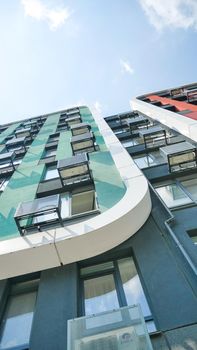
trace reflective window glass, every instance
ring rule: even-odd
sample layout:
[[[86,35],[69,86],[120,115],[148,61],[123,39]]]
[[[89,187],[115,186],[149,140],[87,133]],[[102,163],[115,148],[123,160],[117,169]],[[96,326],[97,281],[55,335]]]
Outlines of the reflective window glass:
[[[127,147],[136,145],[138,143],[134,140],[125,140],[127,141],[123,141],[122,144],[124,147]]]
[[[194,200],[197,200],[197,178],[193,178],[195,179],[185,180],[187,181],[181,181],[181,183],[185,189],[189,192]]]
[[[27,293],[15,295],[10,296],[7,305],[6,309],[1,325],[0,348],[1,350],[9,349],[13,347],[22,346],[28,346],[29,342],[30,335],[33,317],[34,308],[36,299],[36,292],[31,292]]]
[[[140,304],[142,311],[144,316],[148,316],[152,314],[151,313],[140,281],[135,265],[133,259],[129,257],[129,258],[122,259],[118,261],[118,264],[120,272],[122,282],[128,306],[129,305]]]
[[[116,291],[114,279],[112,274],[108,274],[110,275],[105,275],[100,277],[89,279],[84,281],[84,289],[85,309],[85,315],[89,315],[119,308],[119,304]]]
[[[192,203],[192,201],[182,189],[175,183],[173,184],[171,184],[164,186],[156,188],[155,188],[157,192],[162,199],[169,208],[170,208],[191,203]]]
[[[147,156],[138,157],[134,158],[134,160],[137,165],[140,169],[144,168],[154,165],[158,164],[154,161],[154,159],[149,155],[145,155]]]
[[[49,149],[45,151],[44,156],[45,157],[55,156],[56,154],[56,149]]]
[[[47,180],[59,177],[59,174],[57,169],[54,165],[54,167],[47,168],[46,171],[44,178],[44,180]]]

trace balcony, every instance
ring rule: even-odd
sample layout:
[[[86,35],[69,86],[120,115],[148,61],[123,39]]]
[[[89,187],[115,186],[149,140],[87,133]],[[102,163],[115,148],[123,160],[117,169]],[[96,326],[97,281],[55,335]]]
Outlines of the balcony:
[[[75,136],[74,135],[71,139],[71,144],[72,150],[74,155],[78,153],[87,152],[92,152],[97,150],[98,148],[98,147],[95,142],[95,138],[93,133],[91,132],[89,132],[87,133]]]
[[[61,117],[67,118],[72,116],[79,115],[80,113],[80,112],[79,108],[74,108],[69,110],[68,110],[65,112],[61,113],[60,118],[63,118]]]
[[[134,306],[122,307],[122,308],[93,315],[74,319],[68,321],[68,332],[67,349],[70,350],[108,350],[106,349],[115,350],[152,350],[152,346],[139,305],[132,305]]]
[[[143,129],[139,130],[139,135],[143,140],[146,149],[147,148],[152,147],[156,147],[160,146],[164,144],[167,144],[166,133],[165,129],[159,126],[154,126],[147,129]]]
[[[88,155],[85,153],[83,153],[66,159],[60,160],[59,159],[57,167],[61,181],[63,187],[71,185],[79,184],[83,184],[90,181],[93,181],[89,165]]]
[[[15,137],[18,138],[22,138],[24,137],[32,139],[32,135],[31,128],[19,128],[21,129],[17,129],[15,132]]]
[[[132,118],[127,120],[127,125],[129,128],[131,135],[134,129],[135,130],[139,128],[137,127],[143,126],[147,126],[149,125],[149,121],[148,118],[142,117],[144,116],[138,116],[140,117]]]
[[[66,118],[65,121],[65,122],[68,128],[69,126],[69,128],[73,125],[78,124],[82,122],[81,116],[78,114],[74,115],[76,116]]]
[[[187,102],[191,103],[195,103],[197,100],[197,90],[192,90],[194,91],[188,91],[187,94]]]
[[[162,156],[164,156],[166,160],[167,158],[169,168],[169,172],[172,172],[186,170],[191,168],[195,168],[197,165],[197,151],[196,147],[188,142],[182,142],[180,143],[174,144],[164,147],[160,148],[160,152]]]
[[[76,124],[72,126],[71,125],[71,130],[72,136],[75,136],[90,132],[91,128],[91,126],[89,124],[85,123],[78,123],[80,124]]]
[[[10,152],[8,152],[6,153],[0,154],[0,175],[3,174],[10,172],[13,172],[15,169],[14,162],[16,155],[14,151]]]
[[[95,194],[94,186],[85,186],[77,190],[70,192],[65,192],[58,194],[37,198],[31,201],[20,203],[16,211],[14,218],[19,231],[22,236],[29,233],[34,233],[40,231],[44,229],[49,228],[60,226],[64,226],[64,221],[66,225],[66,223],[71,220],[81,220],[82,216],[95,215],[101,212],[98,209],[96,193]]]
[[[31,201],[20,203],[16,211],[14,218],[19,231],[22,236],[26,233],[26,231],[34,228],[35,226],[39,231],[41,224],[48,224],[53,222],[59,222],[63,226],[61,215],[61,200],[60,195],[54,195],[46,197],[43,198],[35,199]]]
[[[26,145],[27,137],[25,136],[23,137],[17,138],[15,137],[8,141],[7,141],[5,145],[8,152],[12,150],[15,150],[17,154],[23,153],[27,151]]]

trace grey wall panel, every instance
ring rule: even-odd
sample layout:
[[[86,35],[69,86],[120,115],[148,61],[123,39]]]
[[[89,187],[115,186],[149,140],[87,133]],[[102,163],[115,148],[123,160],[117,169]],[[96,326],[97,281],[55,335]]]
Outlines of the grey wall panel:
[[[41,274],[41,279],[38,294],[31,336],[30,345],[30,350],[66,350],[67,334],[67,320],[77,316],[77,268],[76,264],[71,264],[66,266],[56,268],[44,271]]]
[[[170,331],[165,333],[165,336],[167,340],[170,345],[170,349],[175,350],[196,350],[197,348],[197,325],[192,325],[190,326],[173,330]]]
[[[149,297],[153,313],[157,318],[159,329],[164,330],[170,329],[197,322],[197,300],[190,285],[186,279],[172,252],[169,248],[163,236],[151,216],[148,221],[144,226],[133,238],[132,245],[144,285]]]

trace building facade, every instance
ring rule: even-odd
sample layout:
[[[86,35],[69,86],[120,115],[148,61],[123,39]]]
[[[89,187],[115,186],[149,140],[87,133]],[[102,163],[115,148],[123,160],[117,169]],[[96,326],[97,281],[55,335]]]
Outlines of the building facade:
[[[197,232],[197,150],[196,146],[197,134],[197,85],[190,85],[140,96],[131,101],[132,111],[103,118],[92,115],[87,107],[77,107],[0,126],[0,143],[0,267],[0,350],[26,350],[96,350],[157,349],[168,350],[197,349],[197,256],[196,252]]]

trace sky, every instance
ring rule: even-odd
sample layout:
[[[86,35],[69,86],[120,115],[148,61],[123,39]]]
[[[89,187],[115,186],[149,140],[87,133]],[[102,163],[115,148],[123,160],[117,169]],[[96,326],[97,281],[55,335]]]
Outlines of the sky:
[[[16,120],[44,114],[78,105],[88,105],[94,113],[98,113],[104,117],[130,110],[129,102],[131,98],[141,94],[189,83],[195,82],[197,73],[197,0],[22,0],[0,0],[0,124]]]

